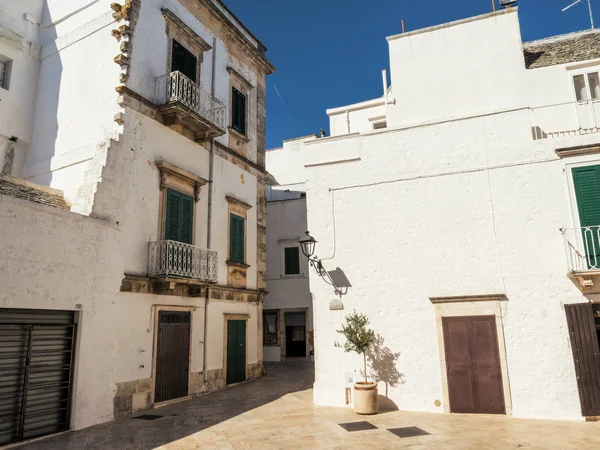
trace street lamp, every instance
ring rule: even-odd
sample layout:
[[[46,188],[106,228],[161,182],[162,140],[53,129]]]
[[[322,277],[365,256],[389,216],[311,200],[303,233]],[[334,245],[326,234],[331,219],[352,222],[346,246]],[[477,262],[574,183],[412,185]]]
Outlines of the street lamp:
[[[299,242],[300,243],[302,252],[304,256],[310,259],[313,255],[317,241],[310,235],[308,231],[305,231],[306,236],[300,239]]]
[[[303,254],[308,259],[310,266],[314,268],[315,272],[328,284],[334,288],[334,292],[340,297],[340,300],[334,299],[330,304],[330,310],[339,310],[343,309],[343,305],[341,302],[341,297],[345,294],[340,287],[338,287],[327,270],[323,267],[322,262],[317,256],[313,256],[316,246],[317,241],[306,231],[305,236],[299,239],[300,246]]]

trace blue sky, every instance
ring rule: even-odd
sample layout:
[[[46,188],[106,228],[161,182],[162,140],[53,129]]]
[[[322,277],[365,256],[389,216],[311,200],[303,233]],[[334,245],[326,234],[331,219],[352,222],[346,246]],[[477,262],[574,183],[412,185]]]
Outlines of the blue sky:
[[[381,69],[389,67],[387,37],[401,32],[401,18],[404,18],[407,31],[491,12],[491,0],[233,0],[223,1],[268,48],[267,55],[277,68],[277,72],[267,78],[267,149],[281,146],[282,140],[318,132],[321,127],[329,132],[325,109],[371,99],[381,95]],[[586,0],[563,14],[560,10],[575,0],[523,0],[518,3],[522,36],[525,41],[590,28]],[[592,0],[596,21],[600,26],[600,0]]]

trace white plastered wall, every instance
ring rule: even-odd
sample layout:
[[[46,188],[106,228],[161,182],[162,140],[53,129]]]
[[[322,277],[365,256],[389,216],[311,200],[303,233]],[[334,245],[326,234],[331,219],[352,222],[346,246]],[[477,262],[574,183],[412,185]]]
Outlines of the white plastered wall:
[[[309,227],[318,242],[319,257],[336,256],[324,262],[326,269],[341,267],[352,285],[343,299],[345,311],[329,311],[328,306],[334,295],[332,289],[311,273],[316,335],[316,379],[314,397],[317,404],[344,405],[344,373],[360,368],[360,357],[343,353],[332,345],[341,338],[336,332],[346,314],[355,309],[370,316],[372,328],[385,338],[385,345],[400,355],[397,365],[404,381],[389,390],[389,396],[401,409],[443,412],[444,403],[434,308],[428,297],[505,293],[508,299],[503,320],[513,416],[575,419],[581,415],[571,350],[562,304],[586,301],[578,289],[566,276],[567,269],[560,227],[572,227],[574,222],[563,162],[555,154],[553,149],[595,142],[593,135],[532,141],[529,125],[527,110],[435,125],[345,138],[330,138],[306,145]]]
[[[75,11],[81,6],[76,2],[63,2],[49,0],[41,24],[45,29],[42,35],[41,65],[35,110],[32,143],[21,170],[21,176],[34,182],[62,190],[77,211],[89,211],[91,199],[78,197],[78,191],[83,185],[99,181],[86,178],[92,159],[103,151],[111,138],[115,140],[121,128],[114,122],[114,116],[120,109],[116,102],[117,94],[114,89],[119,83],[120,67],[112,61],[120,51],[117,41],[111,36],[111,27],[114,23],[110,2],[103,0],[67,18],[67,15]],[[52,24],[60,19],[64,20],[56,26]]]

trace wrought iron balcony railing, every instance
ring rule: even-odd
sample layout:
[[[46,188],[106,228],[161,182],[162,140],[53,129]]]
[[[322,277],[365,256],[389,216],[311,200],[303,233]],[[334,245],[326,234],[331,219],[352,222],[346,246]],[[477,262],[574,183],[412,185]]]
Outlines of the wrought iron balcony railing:
[[[580,272],[600,270],[600,225],[598,226],[589,226],[580,228],[566,229],[561,229],[564,238],[568,265],[571,272]]]
[[[216,251],[209,250],[188,244],[169,240],[164,240],[149,243],[148,276],[158,276],[188,278],[211,283],[217,283],[218,255]]]
[[[540,107],[531,108],[531,125],[533,138],[536,140],[565,136],[581,135],[600,132],[600,100],[592,100],[564,103]]]
[[[163,105],[175,102],[185,106],[195,112],[203,119],[207,121],[219,130],[224,133],[226,125],[226,106],[224,101],[216,96],[205,90],[198,84],[180,72],[176,71],[162,76],[156,79],[156,101],[158,105]]]

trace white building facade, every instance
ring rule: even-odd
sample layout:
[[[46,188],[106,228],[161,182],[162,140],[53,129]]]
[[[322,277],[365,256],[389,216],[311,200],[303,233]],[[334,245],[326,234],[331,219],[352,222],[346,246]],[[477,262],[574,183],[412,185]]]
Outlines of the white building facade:
[[[0,370],[12,370],[1,393],[0,415],[10,418],[0,430],[0,445],[66,429],[78,429],[178,399],[206,392],[263,375],[262,314],[266,270],[265,130],[266,76],[274,71],[263,46],[220,0],[86,1],[32,0],[24,2],[0,2],[0,169],[0,215],[3,233],[0,239],[0,335],[13,337],[0,343],[0,352],[27,354],[32,359],[2,360]],[[41,382],[51,385],[44,395],[37,390]],[[46,350],[35,345],[45,340],[54,346]],[[28,373],[27,382],[19,382],[21,374]]]
[[[347,402],[345,374],[361,367],[361,358],[334,347],[343,318],[353,310],[367,314],[373,329],[380,337],[369,372],[379,383],[379,391],[400,409],[433,412],[496,413],[524,417],[571,419],[600,415],[600,370],[598,366],[599,288],[597,256],[600,195],[599,102],[600,32],[581,32],[522,44],[516,7],[500,12],[389,37],[391,88],[384,83],[384,95],[379,99],[329,110],[332,136],[305,142],[299,160],[307,181],[308,229],[317,241],[316,252],[327,270],[342,270],[350,286],[341,299],[345,310],[329,310],[335,291],[312,272],[310,276],[315,326],[315,403],[341,406]]]
[[[312,309],[312,298],[310,293],[308,260],[302,253],[299,242],[307,230],[306,191],[303,166],[298,162],[290,163],[294,157],[300,157],[304,142],[317,138],[314,135],[285,141],[282,148],[269,150],[266,154],[266,169],[278,174],[267,187],[267,292],[264,302],[263,319],[264,344],[263,355],[265,361],[280,361],[295,357],[309,358],[313,355],[314,343]]]

